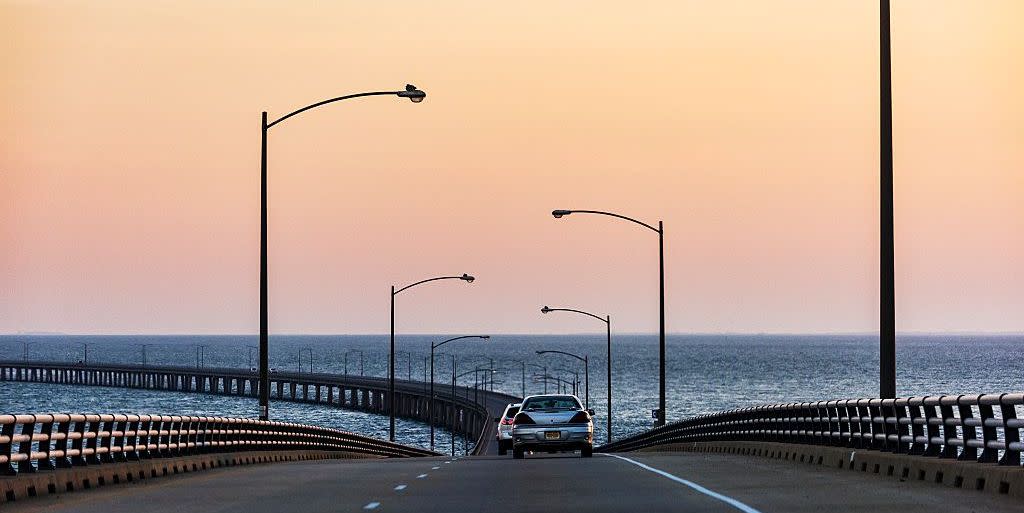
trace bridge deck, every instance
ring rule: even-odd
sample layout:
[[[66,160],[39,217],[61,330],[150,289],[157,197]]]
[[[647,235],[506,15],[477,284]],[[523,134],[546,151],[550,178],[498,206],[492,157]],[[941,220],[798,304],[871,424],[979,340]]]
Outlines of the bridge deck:
[[[596,455],[588,460],[566,455],[532,456],[521,462],[510,458],[481,456],[458,459],[428,458],[406,460],[305,462],[225,469],[164,479],[144,486],[123,486],[7,504],[11,511],[75,511],[136,512],[143,509],[148,512],[209,511],[256,513],[285,511],[326,512],[378,510],[428,512],[473,511],[504,512],[581,511],[596,512],[647,511],[726,512],[730,511],[794,513],[828,511],[925,513],[975,511],[1020,511],[1020,504],[1011,499],[917,482],[902,483],[869,475],[766,459],[716,454],[672,453],[626,453],[625,457],[675,476],[675,480],[613,456]],[[678,480],[687,480],[707,490],[702,491]]]

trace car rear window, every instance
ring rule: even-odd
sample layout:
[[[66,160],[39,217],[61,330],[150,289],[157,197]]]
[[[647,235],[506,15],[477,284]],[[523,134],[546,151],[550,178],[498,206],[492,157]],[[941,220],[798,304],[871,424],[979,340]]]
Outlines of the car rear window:
[[[573,396],[542,396],[528,399],[522,406],[522,409],[527,411],[544,410],[555,410],[580,409],[581,405]]]
[[[513,417],[519,412],[520,408],[519,406],[512,406],[510,407],[509,407],[506,413],[505,418],[511,418]]]

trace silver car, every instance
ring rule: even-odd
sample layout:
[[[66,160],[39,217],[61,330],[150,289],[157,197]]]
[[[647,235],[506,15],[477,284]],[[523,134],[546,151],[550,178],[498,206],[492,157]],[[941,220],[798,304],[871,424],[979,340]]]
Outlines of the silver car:
[[[553,394],[530,396],[524,399],[519,413],[514,416],[512,429],[513,447],[513,458],[522,459],[527,451],[541,451],[580,450],[582,458],[592,457],[593,443],[593,410],[586,410],[575,395]]]
[[[512,448],[512,430],[513,418],[520,411],[521,403],[509,403],[506,407],[501,417],[495,418],[498,425],[496,436],[498,447],[498,455],[506,455],[508,451]]]

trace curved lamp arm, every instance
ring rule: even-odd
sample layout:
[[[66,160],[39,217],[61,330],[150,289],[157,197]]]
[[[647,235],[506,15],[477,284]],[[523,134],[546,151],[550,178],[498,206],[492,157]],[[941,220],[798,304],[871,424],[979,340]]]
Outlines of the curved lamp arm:
[[[540,355],[544,354],[549,353],[559,354],[569,356],[578,359],[578,360],[586,362],[585,358],[574,354],[562,351],[554,350],[542,350],[540,351],[536,351],[536,354]]]
[[[471,283],[475,280],[475,277],[464,273],[462,276],[444,276],[426,279],[411,284],[394,291],[392,295],[396,295],[401,292],[408,289],[424,283],[441,280],[456,279],[462,280]]]
[[[466,336],[462,336],[451,338],[436,344],[432,344],[432,349],[435,349],[449,342],[456,341],[456,340],[472,338],[488,339],[491,337],[488,335],[470,335]]]
[[[580,310],[565,308],[551,308],[547,306],[541,307],[541,312],[545,314],[556,311],[561,311],[572,312],[588,316],[596,319],[607,324],[609,323],[609,320],[596,315],[591,313]]]
[[[560,218],[566,215],[577,213],[599,214],[617,218],[632,222],[647,228],[655,232],[660,234],[661,230],[641,221],[622,215],[609,212],[589,210],[553,210],[552,215],[556,218]]]
[[[301,108],[281,117],[274,121],[267,124],[266,127],[268,129],[281,122],[300,113],[323,105],[343,100],[360,97],[386,95],[393,95],[401,97],[406,97],[415,102],[420,102],[426,95],[426,93],[409,84],[404,91],[389,91],[367,92],[341,96],[321,101]]]

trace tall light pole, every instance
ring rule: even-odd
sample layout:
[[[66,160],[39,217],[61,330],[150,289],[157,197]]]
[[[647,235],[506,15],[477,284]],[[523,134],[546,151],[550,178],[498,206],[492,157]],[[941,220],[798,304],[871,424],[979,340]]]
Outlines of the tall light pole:
[[[247,345],[248,354],[248,358],[249,368],[251,369],[253,368],[252,361],[252,357],[253,351],[254,349],[258,350],[259,346]]]
[[[303,351],[308,352],[309,356],[309,366],[310,370],[309,373],[312,374],[313,372],[313,350],[311,346],[306,346],[299,350],[297,357],[297,367],[298,372],[301,372],[301,355]]]
[[[585,397],[586,408],[589,409],[589,359],[588,355],[581,356],[568,352],[556,350],[539,350],[535,353],[539,355],[548,354],[558,354],[574,358],[584,363],[585,369]]]
[[[397,351],[396,354],[405,354],[407,357],[407,381],[411,381],[411,369],[412,353],[408,351]]]
[[[431,278],[419,281],[403,287],[396,290],[395,286],[391,286],[391,322],[390,339],[389,362],[389,393],[387,407],[389,414],[389,440],[395,442],[395,414],[394,410],[395,392],[395,374],[394,370],[395,366],[395,299],[396,295],[406,290],[422,284],[435,281],[457,279],[471,284],[476,278],[465,273],[460,276],[443,276]]]
[[[664,231],[663,222],[659,220],[657,228],[653,226],[635,219],[618,214],[603,211],[585,210],[568,210],[563,209],[552,211],[552,215],[557,219],[574,213],[595,214],[613,217],[632,222],[653,231],[658,234],[659,256],[659,361],[660,365],[659,376],[659,403],[657,426],[664,425],[666,421],[666,344],[665,321],[665,284],[664,261]]]
[[[147,365],[147,347],[153,344],[138,344],[141,348],[142,365],[144,369]]]
[[[348,375],[348,354],[354,352],[359,353],[360,357],[360,376],[363,376],[364,372],[364,368],[363,363],[364,353],[362,350],[354,349],[348,349],[344,354],[344,369],[345,375]]]
[[[435,434],[435,409],[434,386],[434,360],[435,350],[439,347],[450,342],[463,339],[481,339],[486,340],[491,337],[488,335],[467,335],[447,339],[441,342],[431,344],[430,361],[430,380],[429,403],[428,409],[430,428],[430,449],[434,450]],[[454,405],[454,387],[453,389],[452,401]],[[453,354],[453,370],[455,359]]]
[[[585,311],[567,308],[552,308],[545,306],[540,309],[543,314],[560,311],[576,313],[591,317],[606,324],[606,329],[607,354],[606,363],[607,408],[606,430],[607,428],[607,443],[611,443],[612,439],[612,380],[611,343],[610,314],[603,318],[599,316]]]
[[[526,381],[525,379],[526,369],[526,362],[522,360],[515,359],[509,358],[505,358],[504,361],[513,362],[517,363],[521,365],[521,397],[524,398],[526,397],[525,385]]]
[[[267,136],[270,128],[285,120],[308,110],[338,101],[361,97],[386,95],[407,98],[416,103],[422,102],[427,94],[409,83],[404,90],[394,91],[365,92],[336,97],[305,106],[270,122],[266,111],[262,112],[261,123],[261,240],[260,251],[260,377],[259,397],[260,403],[260,420],[269,420],[269,373],[268,350],[268,285],[267,238],[268,234],[267,223]]]
[[[896,398],[895,274],[894,241],[893,157],[891,67],[890,12],[890,0],[880,0],[880,185],[880,292],[880,398]]]
[[[536,367],[542,371],[543,375],[547,376],[547,367],[542,365],[534,364],[530,363],[532,364],[527,364],[532,367]],[[545,378],[543,393],[546,394],[548,393],[547,385],[547,381]]]

